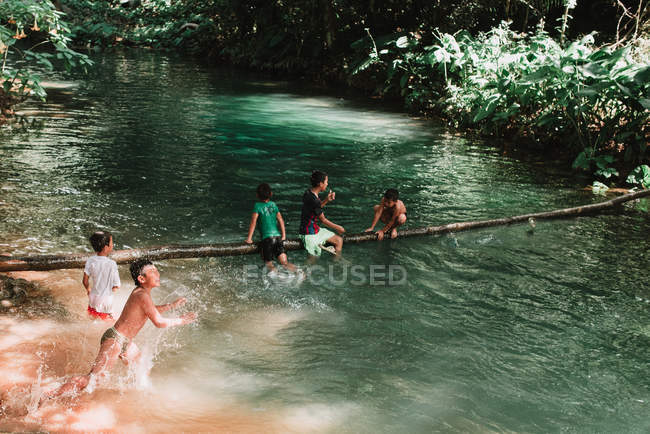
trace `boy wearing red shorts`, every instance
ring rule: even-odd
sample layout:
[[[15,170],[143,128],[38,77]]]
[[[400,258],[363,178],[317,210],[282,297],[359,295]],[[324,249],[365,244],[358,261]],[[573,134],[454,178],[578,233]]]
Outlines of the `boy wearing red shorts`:
[[[112,311],[113,305],[113,293],[119,289],[120,285],[119,275],[116,262],[107,256],[113,251],[113,236],[107,231],[99,231],[92,234],[90,238],[90,243],[97,254],[89,258],[86,262],[82,282],[89,297],[88,314],[93,318],[98,318],[107,321],[113,321]]]

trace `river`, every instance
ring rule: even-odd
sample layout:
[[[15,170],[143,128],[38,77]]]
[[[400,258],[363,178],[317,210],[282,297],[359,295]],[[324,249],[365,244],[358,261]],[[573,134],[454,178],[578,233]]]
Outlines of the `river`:
[[[157,262],[163,284],[153,294],[159,304],[183,295],[200,319],[192,325],[162,331],[148,324],[136,339],[152,369],[150,377],[120,368],[94,391],[33,408],[34,396],[71,375],[85,372],[94,358],[105,325],[91,322],[84,314],[86,303],[79,269],[50,273],[46,279],[71,314],[29,322],[3,317],[0,348],[30,358],[32,378],[5,379],[0,402],[0,430],[159,432],[182,431],[271,432],[648,432],[650,428],[650,216],[633,203],[617,211],[593,217],[538,222],[534,232],[525,224],[455,234],[344,246],[341,262],[327,256],[309,266],[305,252],[289,252],[289,259],[310,274],[304,282],[264,277],[259,256]],[[0,131],[0,251],[16,255],[91,252],[87,237],[99,227],[113,232],[117,249],[184,243],[235,242],[245,238],[258,182],[269,182],[292,239],[297,234],[302,196],[314,168],[326,171],[337,199],[324,209],[328,218],[355,234],[370,226],[373,206],[387,188],[397,188],[408,210],[407,228],[500,217],[598,202],[604,199],[581,190],[584,182],[552,162],[509,155],[487,143],[458,135],[436,122],[416,119],[349,96],[329,94],[295,81],[278,81],[202,65],[187,59],[142,50],[95,55],[96,67],[87,75],[49,75],[49,102],[22,106],[22,112],[42,123],[42,129]],[[126,266],[119,266],[122,285],[117,298],[121,307],[133,286]]]

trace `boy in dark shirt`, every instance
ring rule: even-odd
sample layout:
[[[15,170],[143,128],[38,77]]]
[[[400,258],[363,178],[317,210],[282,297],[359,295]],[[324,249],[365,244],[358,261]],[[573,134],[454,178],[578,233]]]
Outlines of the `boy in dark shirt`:
[[[341,236],[335,234],[327,229],[319,227],[319,222],[342,235],[346,231],[343,227],[328,220],[325,216],[322,209],[328,202],[335,200],[335,193],[330,191],[325,200],[321,201],[317,195],[326,190],[328,185],[328,177],[326,173],[319,171],[314,171],[311,176],[311,188],[304,192],[299,233],[306,250],[310,255],[318,257],[325,242],[328,242],[334,245],[336,255],[340,255],[342,248],[343,240]]]
[[[283,243],[286,238],[285,224],[281,214],[278,208],[274,202],[270,200],[272,196],[271,187],[266,183],[262,183],[257,188],[257,197],[259,201],[255,203],[254,208],[249,227],[248,235],[245,241],[248,244],[252,244],[252,237],[259,218],[261,236],[262,240],[260,246],[263,260],[270,272],[275,270],[272,260],[275,256],[281,265],[292,272],[296,272],[296,267],[292,264],[288,262]]]

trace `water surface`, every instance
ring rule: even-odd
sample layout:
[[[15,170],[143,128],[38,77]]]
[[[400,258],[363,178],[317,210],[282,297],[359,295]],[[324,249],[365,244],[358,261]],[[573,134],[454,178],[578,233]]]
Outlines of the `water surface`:
[[[526,225],[487,229],[451,235],[344,246],[344,262],[323,256],[316,266],[307,265],[305,252],[290,252],[289,258],[312,275],[303,283],[255,278],[258,256],[158,262],[164,281],[155,298],[161,304],[182,295],[201,318],[192,326],[162,332],[148,325],[136,339],[153,365],[150,385],[142,390],[119,368],[116,381],[66,403],[92,407],[107,428],[122,431],[205,430],[299,432],[647,432],[650,428],[648,413],[650,343],[648,214],[626,205],[621,211],[593,217],[539,223],[533,234]],[[349,98],[329,95],[295,82],[277,82],[148,52],[102,54],[90,76],[52,76],[51,102],[22,108],[44,122],[43,130],[14,134],[0,132],[0,252],[31,254],[90,251],[87,236],[100,227],[115,233],[116,248],[156,246],[161,244],[241,241],[245,238],[257,183],[270,182],[292,238],[298,230],[302,194],[313,169],[326,170],[338,200],[326,207],[327,217],[353,233],[366,229],[372,218],[371,207],[388,187],[397,188],[408,209],[409,227],[491,218],[572,206],[603,200],[581,190],[576,179],[543,163],[510,158],[488,144],[459,137],[438,124],[415,119]],[[102,325],[85,328],[83,292],[73,297],[77,316],[64,322],[78,337],[64,346],[62,330],[37,343],[56,354],[42,363],[43,376],[52,379],[85,371],[94,357]],[[57,431],[51,418],[38,414],[0,422],[1,429],[39,426]],[[396,284],[380,274],[391,265],[406,273]],[[126,267],[122,266],[121,304],[132,287]],[[72,289],[82,271],[68,272]]]

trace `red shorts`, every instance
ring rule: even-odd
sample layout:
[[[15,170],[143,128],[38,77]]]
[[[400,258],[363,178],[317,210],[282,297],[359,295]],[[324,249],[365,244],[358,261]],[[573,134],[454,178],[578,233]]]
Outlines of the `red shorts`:
[[[88,306],[87,313],[92,317],[101,319],[105,321],[113,321],[114,319],[111,313],[105,313],[96,311],[95,309],[90,306]]]

